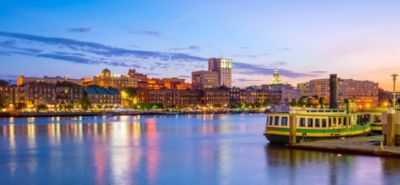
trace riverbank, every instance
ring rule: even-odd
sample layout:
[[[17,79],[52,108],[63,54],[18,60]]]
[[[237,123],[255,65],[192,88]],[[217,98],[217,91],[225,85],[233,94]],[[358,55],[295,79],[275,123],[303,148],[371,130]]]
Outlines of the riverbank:
[[[249,113],[247,114],[256,113],[264,113],[260,111],[200,111],[196,112],[182,111],[177,112],[173,111],[98,111],[96,112],[0,112],[0,117],[57,117],[63,117],[86,116],[100,116],[107,115],[111,116],[130,115],[177,115],[198,114],[238,114]]]
[[[391,157],[400,157],[400,147],[391,146],[393,147],[385,146],[381,147],[381,142],[384,136],[380,135],[378,136],[365,136],[353,137],[342,139],[336,139],[322,140],[309,142],[299,143],[287,145],[287,147],[295,149],[311,150],[320,151],[325,151],[339,153],[355,154],[364,155],[382,156]]]

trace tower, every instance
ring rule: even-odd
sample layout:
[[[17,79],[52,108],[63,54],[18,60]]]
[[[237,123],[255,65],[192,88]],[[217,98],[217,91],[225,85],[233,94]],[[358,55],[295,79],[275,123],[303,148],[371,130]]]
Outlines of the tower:
[[[215,58],[210,58],[208,61],[208,67],[209,71],[217,72],[218,74],[218,82],[219,86],[233,87],[232,86],[232,61],[231,59]]]

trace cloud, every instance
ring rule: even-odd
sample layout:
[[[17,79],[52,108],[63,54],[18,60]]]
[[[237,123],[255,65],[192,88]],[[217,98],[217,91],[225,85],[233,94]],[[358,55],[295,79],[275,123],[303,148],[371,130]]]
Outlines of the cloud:
[[[261,53],[259,54],[242,54],[234,55],[234,57],[239,57],[250,58],[254,58],[252,59],[266,56],[270,55],[267,53]]]
[[[172,48],[169,50],[178,51],[194,51],[196,52],[201,50],[199,46],[192,45],[187,47],[182,47]]]
[[[274,73],[274,70],[275,69],[262,66],[250,64],[242,63],[233,63],[233,67],[238,73],[246,75],[270,75]],[[311,74],[294,72],[289,70],[280,69],[279,72],[281,75],[293,78],[306,77],[311,77],[316,76],[315,74]]]
[[[17,51],[22,52],[23,50],[23,52],[34,53],[39,53],[42,51],[39,49],[30,48],[18,47],[17,45],[17,41],[13,40],[6,40],[1,42],[0,43],[0,47],[8,49],[9,49],[13,50],[9,53],[18,52]],[[16,51],[14,50],[18,50]]]
[[[325,74],[328,72],[326,71],[310,71],[310,73],[317,74]]]
[[[249,49],[247,46],[243,46],[241,47],[239,48],[245,50]]]
[[[4,74],[0,73],[0,79],[3,80],[7,81],[11,83],[15,83],[15,82],[18,77],[17,75]]]
[[[183,75],[195,70],[201,70],[206,69],[207,62],[207,58],[199,56],[182,53],[172,52],[164,52],[141,50],[127,49],[91,42],[80,41],[71,39],[52,37],[41,36],[28,34],[9,32],[0,32],[0,36],[17,41],[0,42],[0,46],[13,50],[9,54],[25,55],[38,58],[44,58],[53,59],[56,61],[65,61],[75,63],[91,65],[105,65],[119,67],[131,67],[143,70],[145,72],[161,74],[167,71],[176,71],[176,75]],[[257,65],[238,62],[233,62],[233,69],[235,74],[252,75],[271,75],[273,72],[273,68]],[[319,74],[311,73],[302,73],[281,69],[280,73],[284,76],[295,78],[302,77],[316,76]],[[19,40],[28,42],[24,42],[24,46],[28,45],[29,48],[18,47]],[[196,46],[188,46],[187,49],[200,49]],[[183,74],[178,72],[185,72]]]
[[[123,30],[125,30],[127,33],[135,35],[138,35],[151,37],[160,38],[164,37],[164,34],[162,32],[151,30],[135,30],[128,27],[124,27]]]
[[[293,48],[285,47],[281,47],[276,49],[279,51],[291,51],[292,49]]]
[[[72,28],[68,29],[69,32],[80,33],[85,33],[92,32],[92,29],[88,27],[79,27],[77,28]]]
[[[254,82],[261,81],[263,80],[257,79],[252,79],[244,78],[240,78],[238,79],[234,79],[234,81],[243,82]]]
[[[199,13],[199,9],[193,9],[184,15],[175,20],[174,24],[175,23],[176,24],[180,24],[186,22],[191,19]]]

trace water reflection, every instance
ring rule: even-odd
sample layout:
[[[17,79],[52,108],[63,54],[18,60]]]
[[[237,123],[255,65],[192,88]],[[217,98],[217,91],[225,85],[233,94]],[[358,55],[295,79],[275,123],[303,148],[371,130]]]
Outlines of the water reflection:
[[[96,184],[100,185],[111,184],[305,184],[332,184],[393,184],[400,179],[400,161],[396,159],[347,155],[295,150],[288,150],[280,146],[268,145],[262,134],[264,115],[187,115],[189,116],[134,116],[51,118],[34,118],[0,119],[0,176],[5,184]],[[18,178],[21,174],[26,178]]]

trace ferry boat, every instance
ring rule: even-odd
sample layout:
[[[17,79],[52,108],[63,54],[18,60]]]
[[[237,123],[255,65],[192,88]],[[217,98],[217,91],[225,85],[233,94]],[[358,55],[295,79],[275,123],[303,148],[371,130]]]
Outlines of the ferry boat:
[[[371,130],[371,125],[369,120],[361,114],[357,113],[349,113],[344,110],[336,109],[302,109],[298,110],[292,109],[290,111],[282,112],[275,112],[267,113],[267,120],[264,134],[271,143],[289,143],[290,133],[295,136],[295,141],[297,142],[329,138],[345,137],[368,134]]]
[[[362,112],[362,115],[366,117],[371,123],[371,131],[376,134],[382,134],[382,117],[383,111],[375,111],[371,112]]]

